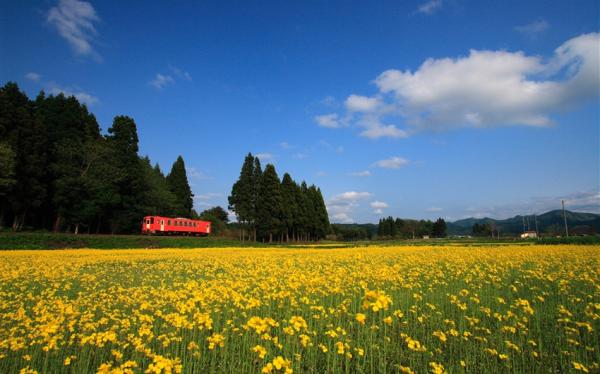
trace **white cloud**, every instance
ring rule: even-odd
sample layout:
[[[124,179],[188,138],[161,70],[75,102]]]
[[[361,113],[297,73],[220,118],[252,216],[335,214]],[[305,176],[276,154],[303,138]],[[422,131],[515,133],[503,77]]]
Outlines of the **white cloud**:
[[[361,177],[367,177],[372,175],[370,171],[368,170],[365,170],[361,171],[353,172],[349,173],[350,176]]]
[[[365,130],[360,133],[360,136],[366,137],[372,139],[376,139],[384,137],[395,138],[403,138],[408,137],[408,133],[405,131],[398,128],[394,125],[384,125],[377,122],[373,122],[368,125]]]
[[[443,0],[431,0],[422,4],[418,7],[417,12],[429,15],[432,14],[441,8],[443,4]]]
[[[170,65],[169,68],[171,71],[177,78],[188,81],[192,81],[192,77],[191,77],[190,73],[177,67]]]
[[[94,23],[100,20],[95,11],[92,5],[88,2],[76,0],[60,0],[58,6],[52,7],[48,12],[47,17],[47,21],[55,27],[60,35],[69,42],[77,54],[84,55],[97,55],[94,50],[91,44],[93,38],[97,33]]]
[[[431,207],[426,209],[426,212],[434,213],[435,212],[439,212],[443,210],[442,208],[438,207]]]
[[[41,78],[41,75],[37,73],[33,72],[31,72],[26,74],[25,73],[25,78],[33,82],[39,82]]]
[[[338,112],[316,117],[322,126],[335,127],[352,123],[361,128],[360,135],[369,138],[404,138],[418,131],[431,130],[445,130],[458,127],[483,128],[497,126],[548,126],[552,124],[551,114],[572,109],[599,96],[600,92],[600,37],[598,33],[589,33],[570,39],[556,49],[552,57],[545,59],[520,52],[481,50],[471,50],[468,55],[452,58],[427,59],[414,71],[387,70],[374,79],[378,92],[373,97],[350,95],[346,101],[346,115],[342,118]],[[399,120],[400,126],[388,123],[392,117]],[[544,25],[538,25],[531,30],[542,30]]]
[[[334,223],[354,223],[354,219],[350,217],[347,213],[341,212],[342,213],[338,213],[331,215],[330,220]]]
[[[389,207],[390,206],[386,203],[381,201],[374,201],[370,203],[370,206],[375,209],[384,209]]]
[[[353,112],[371,112],[375,111],[380,104],[377,98],[373,98],[364,96],[356,95],[351,95],[345,100],[345,105],[348,111]]]
[[[308,157],[308,153],[304,152],[297,152],[292,155],[293,158],[296,159],[300,160],[304,159]]]
[[[511,125],[545,126],[551,123],[549,114],[558,109],[565,109],[580,102],[598,95],[599,80],[599,51],[600,39],[597,32],[573,38],[556,49],[554,57],[545,65],[539,57],[527,56],[521,52],[491,51],[470,51],[469,56],[452,59],[428,59],[415,72],[394,70],[385,71],[375,81],[381,93],[390,93],[409,124],[417,127],[444,128],[457,126],[480,127]],[[555,80],[543,80],[538,77],[555,77]]]
[[[149,82],[149,84],[160,90],[161,89],[165,87],[167,85],[176,83],[173,77],[169,75],[165,75],[158,73],[157,73],[154,79]]]
[[[326,204],[329,215],[332,222],[350,223],[355,221],[351,216],[359,206],[359,201],[370,198],[372,194],[368,192],[347,191],[339,194],[328,200]]]
[[[49,82],[47,85],[48,91],[50,94],[55,95],[62,94],[68,97],[73,96],[80,102],[91,106],[99,102],[99,100],[97,97],[76,88],[68,87],[62,87],[54,82]]]
[[[284,141],[280,143],[280,147],[283,149],[289,149],[293,148],[289,143]]]
[[[349,192],[344,192],[335,196],[334,199],[341,201],[357,201],[363,199],[369,198],[372,194],[368,192],[364,192],[348,191]]]
[[[515,28],[516,31],[530,38],[536,38],[540,34],[546,31],[549,27],[549,23],[545,20],[537,20],[525,25],[517,26]]]
[[[397,169],[402,167],[408,164],[409,162],[408,160],[400,157],[392,157],[392,158],[380,160],[374,163],[373,166],[375,167],[393,169]]]
[[[258,153],[254,156],[258,158],[259,158],[261,162],[266,162],[273,161],[274,157],[274,155],[270,153],[266,152],[262,152],[264,153]]]
[[[341,125],[338,114],[336,113],[330,113],[332,114],[328,114],[317,116],[316,115],[315,120],[319,126],[329,128],[337,128],[341,127]]]
[[[191,166],[187,167],[186,168],[186,172],[189,177],[196,180],[208,180],[212,179],[212,178],[208,176],[203,172],[195,167]]]

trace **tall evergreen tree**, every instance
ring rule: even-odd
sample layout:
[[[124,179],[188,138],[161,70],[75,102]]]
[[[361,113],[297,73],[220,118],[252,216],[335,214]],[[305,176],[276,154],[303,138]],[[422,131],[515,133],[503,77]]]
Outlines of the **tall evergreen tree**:
[[[433,223],[432,228],[432,234],[434,237],[441,238],[446,237],[447,233],[447,225],[444,219],[443,218],[439,218]]]
[[[280,181],[274,166],[268,163],[262,175],[257,203],[257,227],[259,234],[262,238],[268,238],[269,243],[273,241],[273,237],[277,235],[281,232],[282,226],[283,204],[280,187]]]
[[[47,169],[46,158],[46,134],[44,124],[38,120],[34,113],[34,105],[24,93],[20,91],[16,83],[10,82],[0,89],[0,138],[7,143],[9,150],[5,154],[14,153],[14,181],[4,197],[0,197],[0,216],[3,220],[6,211],[13,217],[13,230],[20,230],[26,223],[28,217],[35,217],[46,197],[47,189],[44,183],[44,178]],[[31,219],[31,225],[35,224]]]
[[[242,241],[245,239],[244,228],[248,228],[250,223],[254,221],[255,203],[256,196],[255,187],[255,157],[250,153],[248,153],[244,160],[238,180],[233,184],[230,196],[228,197],[229,209],[235,213],[240,226],[240,238]]]
[[[55,231],[59,231],[64,224],[73,225],[78,228],[79,224],[92,214],[87,203],[90,197],[84,179],[86,174],[96,158],[95,144],[101,136],[97,122],[94,116],[88,112],[86,106],[79,103],[75,97],[66,97],[62,94],[46,97],[42,92],[36,100],[37,116],[45,125],[47,130],[48,152],[48,165],[47,184],[50,197],[46,205],[46,218],[54,217],[53,226]]]
[[[137,231],[140,219],[143,215],[142,203],[144,199],[145,189],[141,164],[138,154],[138,140],[136,124],[132,118],[125,116],[118,116],[114,118],[112,127],[108,129],[109,135],[107,136],[108,144],[112,149],[114,156],[114,160],[107,160],[107,162],[114,162],[120,170],[119,177],[115,182],[118,190],[119,202],[112,210],[112,214],[110,218],[110,233]]]
[[[288,173],[285,173],[282,179],[281,185],[282,207],[282,222],[284,229],[285,240],[289,242],[290,234],[293,236],[294,227],[296,224],[296,217],[298,209],[295,196],[295,184],[291,177]]]
[[[170,172],[166,178],[167,183],[171,191],[176,198],[176,215],[184,217],[191,217],[193,205],[193,196],[187,177],[184,160],[179,155],[172,167]]]

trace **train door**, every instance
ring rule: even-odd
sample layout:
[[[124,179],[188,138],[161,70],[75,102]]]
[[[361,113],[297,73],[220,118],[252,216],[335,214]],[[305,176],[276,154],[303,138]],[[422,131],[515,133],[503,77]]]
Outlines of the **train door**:
[[[160,226],[160,230],[163,231],[164,231],[164,219],[161,219]]]

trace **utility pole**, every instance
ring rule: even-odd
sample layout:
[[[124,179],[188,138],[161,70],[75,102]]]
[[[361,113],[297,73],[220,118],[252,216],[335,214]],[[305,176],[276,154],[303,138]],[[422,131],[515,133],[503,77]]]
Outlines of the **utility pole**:
[[[522,216],[523,224],[523,232],[524,234],[526,230],[525,229],[525,218],[526,217]]]
[[[565,210],[564,204],[564,200],[561,200],[562,205],[563,215],[565,229],[566,237],[569,237],[568,227],[567,222]]]
[[[537,219],[537,215],[534,215],[535,225],[536,233],[536,237],[540,238],[539,237],[538,224]]]

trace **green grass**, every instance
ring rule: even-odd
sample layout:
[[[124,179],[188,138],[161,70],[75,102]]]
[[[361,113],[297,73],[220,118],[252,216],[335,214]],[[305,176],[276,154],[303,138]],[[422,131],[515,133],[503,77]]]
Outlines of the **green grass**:
[[[237,240],[215,237],[185,237],[177,236],[173,237],[161,236],[123,235],[104,235],[70,234],[42,232],[21,232],[17,233],[6,231],[0,233],[0,250],[21,249],[53,249],[76,248],[111,249],[124,248],[195,248],[243,246],[259,247],[264,245],[260,243],[244,244]]]

